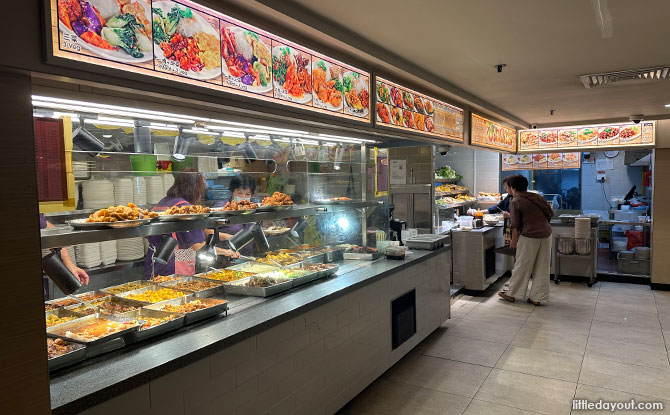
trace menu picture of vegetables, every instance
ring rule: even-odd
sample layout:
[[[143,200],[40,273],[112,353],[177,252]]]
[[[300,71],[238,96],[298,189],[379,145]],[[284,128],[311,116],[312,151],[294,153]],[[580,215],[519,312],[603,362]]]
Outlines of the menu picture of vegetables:
[[[516,130],[491,120],[472,113],[471,120],[471,140],[470,144],[473,145],[505,151],[515,152],[517,149]]]
[[[329,62],[323,59],[319,59],[313,58],[312,67],[312,80],[314,96],[313,101],[314,106],[337,112],[342,112],[344,104],[343,93],[344,89],[343,80],[343,75],[344,71],[342,67]]]
[[[555,129],[545,129],[523,130],[518,133],[519,147],[520,151],[541,148],[571,149],[578,148],[616,147],[642,145],[646,146],[653,145],[655,141],[655,121],[650,121],[637,124],[630,123],[572,126]],[[533,145],[535,136],[540,146]]]
[[[153,69],[153,56],[151,10],[150,2],[146,0],[133,0],[121,2],[114,0],[57,0],[58,25],[60,36],[59,47],[63,50],[104,59]]]
[[[221,40],[221,51],[223,78],[223,85],[260,94],[267,94],[272,97],[272,79],[271,75],[272,67],[271,40],[254,32],[221,20],[220,36]]]
[[[375,107],[376,114],[375,121],[379,124],[426,133],[434,136],[461,141],[463,140],[463,113],[461,109],[433,99],[417,92],[411,91],[378,77],[375,83],[376,99],[377,103]]]
[[[311,56],[307,53],[283,44],[273,42],[272,55],[272,73],[274,89],[274,97],[283,100],[297,103],[310,105],[312,102],[312,74]]]
[[[155,70],[221,85],[222,64],[221,55],[221,44],[219,30],[219,20],[206,14],[174,1],[153,1],[152,5],[154,38],[154,48]]]

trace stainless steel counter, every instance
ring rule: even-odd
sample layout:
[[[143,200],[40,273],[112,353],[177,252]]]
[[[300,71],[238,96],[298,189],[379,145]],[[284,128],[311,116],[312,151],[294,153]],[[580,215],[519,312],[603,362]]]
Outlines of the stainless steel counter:
[[[493,249],[504,246],[504,234],[502,226],[486,227],[465,231],[458,229],[452,231],[453,273],[454,284],[463,285],[465,289],[480,291],[484,290],[507,271],[503,255],[496,254]]]

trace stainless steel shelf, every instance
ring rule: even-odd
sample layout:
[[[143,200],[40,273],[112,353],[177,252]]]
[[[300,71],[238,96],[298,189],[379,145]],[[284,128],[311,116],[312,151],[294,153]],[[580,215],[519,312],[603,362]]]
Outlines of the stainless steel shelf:
[[[271,220],[275,220],[303,216],[309,216],[322,213],[343,211],[383,205],[383,202],[373,201],[364,201],[335,205],[298,205],[288,210],[272,212],[261,212],[248,215],[224,217],[211,217],[199,220],[171,222],[153,222],[149,224],[133,228],[92,230],[75,230],[68,226],[62,226],[52,229],[45,229],[41,231],[41,243],[43,249],[81,244],[155,235],[170,234],[168,233],[213,228],[230,224],[241,224]],[[86,213],[82,217],[87,217]]]

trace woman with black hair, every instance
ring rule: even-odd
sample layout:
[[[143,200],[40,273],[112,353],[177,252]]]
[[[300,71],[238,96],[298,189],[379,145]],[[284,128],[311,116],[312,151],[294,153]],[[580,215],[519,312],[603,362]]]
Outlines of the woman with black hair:
[[[240,173],[232,178],[229,185],[229,190],[231,194],[231,199],[219,202],[215,207],[219,207],[230,201],[234,201],[238,202],[243,201],[249,201],[254,196],[256,189],[256,184],[254,179],[248,175],[243,173]],[[250,222],[249,224],[237,225],[229,225],[219,228],[219,240],[223,241],[227,241],[238,232],[247,227],[252,225]],[[239,253],[246,256],[254,256],[253,244],[249,244],[239,250]]]
[[[179,242],[174,254],[165,265],[156,263],[155,268],[156,275],[169,275],[173,274],[190,275],[195,275],[196,252],[205,245],[205,232],[201,230],[192,230],[194,231],[175,232],[170,235]],[[179,173],[174,183],[169,189],[166,196],[156,205],[151,209],[155,211],[164,211],[175,206],[183,206],[202,203],[207,186],[203,177],[196,169],[186,168]],[[144,271],[144,279],[150,279],[152,270],[151,251],[145,256]],[[155,249],[161,246],[163,239],[169,235],[154,235],[147,238],[150,245]],[[217,254],[234,257],[238,255],[231,251],[217,248]]]

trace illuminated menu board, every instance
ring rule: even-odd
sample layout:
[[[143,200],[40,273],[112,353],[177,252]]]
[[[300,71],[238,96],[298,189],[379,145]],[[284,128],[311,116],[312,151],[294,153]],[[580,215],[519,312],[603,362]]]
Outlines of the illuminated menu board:
[[[464,113],[462,109],[401,86],[382,78],[376,77],[375,85],[376,95],[376,104],[375,108],[377,124],[424,134],[440,138],[463,142],[464,138],[463,125]]]
[[[581,153],[577,152],[569,153],[540,153],[534,154],[506,155],[502,155],[502,171],[519,170],[532,170],[557,169],[580,168],[581,162]]]
[[[516,130],[494,121],[480,116],[473,113],[471,116],[471,121],[470,144],[473,145],[492,149],[505,152],[516,152],[517,148]]]
[[[638,124],[630,123],[613,123],[593,125],[571,126],[526,130],[522,130],[518,132],[519,151],[534,151],[548,149],[555,150],[581,148],[645,146],[655,145],[655,121],[644,121]]]
[[[132,72],[227,92],[364,122],[370,122],[370,74],[188,0],[172,1],[131,0],[121,2],[112,0],[64,1],[51,0],[51,28],[53,56]]]

